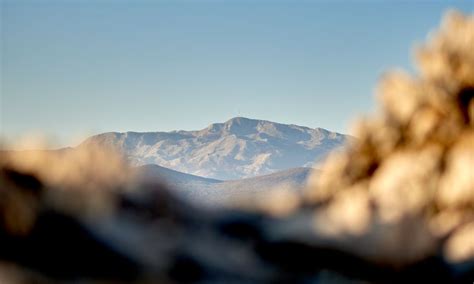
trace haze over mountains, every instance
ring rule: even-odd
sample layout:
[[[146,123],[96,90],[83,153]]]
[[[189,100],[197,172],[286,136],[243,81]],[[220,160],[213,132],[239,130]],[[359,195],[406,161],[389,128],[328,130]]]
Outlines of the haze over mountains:
[[[323,159],[331,151],[342,146],[345,142],[348,136],[320,128],[312,128],[294,125],[288,125],[268,121],[236,117],[222,123],[215,123],[201,130],[193,131],[147,132],[128,132],[122,133],[114,132],[104,133],[90,137],[78,147],[94,142],[106,147],[113,147],[124,153],[134,166],[139,166],[149,164],[155,164],[178,171],[199,176],[221,180],[239,179],[274,173],[278,171],[301,167],[311,167],[314,163]]]
[[[237,180],[231,180],[225,181],[207,178],[183,173],[156,165],[146,165],[138,167],[138,171],[139,179],[143,181],[157,182],[164,183],[180,196],[202,205],[219,206],[231,205],[247,198],[260,198],[264,194],[274,190],[289,190],[297,193],[301,191],[304,187],[310,174],[315,172],[310,168],[294,168],[267,175]]]

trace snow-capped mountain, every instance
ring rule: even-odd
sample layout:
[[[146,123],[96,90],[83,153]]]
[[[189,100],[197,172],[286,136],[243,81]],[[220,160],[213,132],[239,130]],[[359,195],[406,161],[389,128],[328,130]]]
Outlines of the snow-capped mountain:
[[[222,180],[245,178],[272,173],[290,168],[303,167],[310,167],[316,162],[324,158],[330,151],[342,146],[348,137],[344,135],[319,128],[310,128],[301,126],[281,124],[268,121],[237,117],[229,120],[224,123],[215,123],[202,130],[196,131],[146,132],[142,133],[134,132],[119,133],[115,132],[105,133],[90,137],[79,146],[90,143],[98,143],[106,147],[113,147],[123,152],[135,166],[155,164],[185,173]]]

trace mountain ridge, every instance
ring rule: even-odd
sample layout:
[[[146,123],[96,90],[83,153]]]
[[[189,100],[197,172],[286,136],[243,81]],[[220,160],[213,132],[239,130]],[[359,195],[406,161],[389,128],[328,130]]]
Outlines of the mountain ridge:
[[[134,166],[149,164],[155,164],[181,172],[221,180],[239,179],[268,174],[286,169],[300,167],[312,167],[314,162],[323,160],[329,152],[342,146],[351,137],[321,128],[312,128],[290,124],[284,124],[263,120],[236,117],[221,123],[214,123],[200,130],[187,131],[183,130],[178,130],[167,132],[109,132],[96,135],[89,138],[79,145],[80,147],[89,143],[97,143],[103,146],[116,148],[124,153]]]
[[[217,206],[225,206],[241,199],[252,197],[263,197],[268,192],[276,190],[286,190],[298,193],[305,187],[309,176],[312,174],[319,174],[315,169],[301,167],[289,169],[265,175],[237,180],[217,180],[183,173],[153,164],[137,167],[137,178],[142,181],[157,182],[163,183],[170,187],[176,194],[193,202],[204,205]]]

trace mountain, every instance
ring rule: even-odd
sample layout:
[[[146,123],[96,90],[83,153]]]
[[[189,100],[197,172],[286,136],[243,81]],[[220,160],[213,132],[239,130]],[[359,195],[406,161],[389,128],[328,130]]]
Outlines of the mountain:
[[[203,187],[209,187],[214,184],[223,182],[220,180],[212,179],[184,173],[160,166],[152,164],[141,166],[136,168],[139,180],[144,181],[155,181],[162,182],[169,186],[178,190],[184,190],[189,191],[197,189]]]
[[[208,191],[206,196],[202,196],[193,195],[192,197],[199,202],[210,204],[216,204],[225,205],[250,199],[251,200],[264,200],[268,197],[267,193],[270,191],[279,190],[299,192],[305,187],[308,177],[314,169],[301,167],[289,169],[266,175],[238,180],[223,181],[223,182],[214,184],[208,187]]]
[[[79,147],[92,143],[97,143],[106,147],[113,147],[121,151],[129,158],[133,165],[155,164],[185,173],[222,180],[239,179],[268,174],[291,168],[304,167],[311,167],[316,162],[321,160],[331,151],[343,145],[348,138],[347,136],[320,128],[311,128],[300,126],[283,124],[267,121],[237,117],[222,123],[215,123],[202,130],[196,131],[146,132],[105,133],[93,136],[84,141]]]
[[[202,204],[209,205],[224,205],[246,197],[256,198],[259,194],[263,194],[276,189],[298,191],[305,186],[308,178],[313,169],[309,168],[294,168],[266,175],[238,180],[229,180],[225,181],[206,178],[183,173],[155,165],[145,165],[137,168],[140,180],[157,181],[163,182],[172,187],[177,194],[192,201]]]

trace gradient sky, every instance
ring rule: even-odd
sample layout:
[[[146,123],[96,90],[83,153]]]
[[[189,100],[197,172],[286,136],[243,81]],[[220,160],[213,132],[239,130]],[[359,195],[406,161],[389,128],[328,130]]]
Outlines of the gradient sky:
[[[57,139],[57,145],[71,145],[82,135],[110,131],[157,131],[201,129],[214,122],[222,122],[236,116],[242,116],[346,132],[351,119],[360,114],[373,111],[373,89],[383,71],[396,67],[412,70],[412,46],[424,40],[428,32],[439,25],[441,14],[450,7],[473,13],[473,1],[406,2],[348,1],[334,3],[313,1],[42,1],[2,1],[1,8],[1,70],[0,127],[2,136],[13,139],[32,131],[44,133]]]

